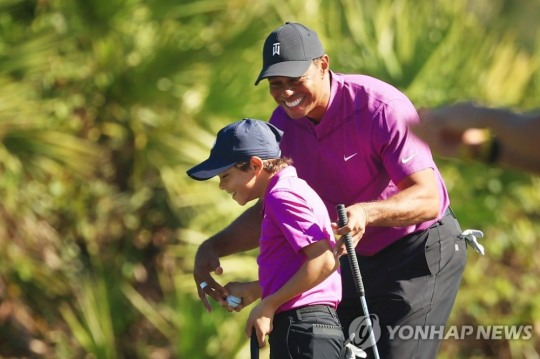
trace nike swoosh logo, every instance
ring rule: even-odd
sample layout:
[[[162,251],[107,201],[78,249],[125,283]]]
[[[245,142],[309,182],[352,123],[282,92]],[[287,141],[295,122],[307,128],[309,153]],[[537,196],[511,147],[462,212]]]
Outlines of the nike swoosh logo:
[[[348,161],[349,160],[358,154],[359,153],[355,153],[349,156],[345,156],[344,154],[344,161]]]
[[[401,161],[404,165],[405,164],[412,160],[416,155],[417,154],[414,154],[410,156],[405,158],[405,157],[401,159]]]

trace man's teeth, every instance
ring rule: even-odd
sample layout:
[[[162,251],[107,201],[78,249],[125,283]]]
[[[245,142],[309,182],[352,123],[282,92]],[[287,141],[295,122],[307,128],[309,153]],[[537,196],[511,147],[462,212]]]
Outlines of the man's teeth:
[[[289,101],[285,101],[285,103],[288,107],[292,107],[296,106],[301,102],[302,98],[299,98],[294,101],[290,102]]]

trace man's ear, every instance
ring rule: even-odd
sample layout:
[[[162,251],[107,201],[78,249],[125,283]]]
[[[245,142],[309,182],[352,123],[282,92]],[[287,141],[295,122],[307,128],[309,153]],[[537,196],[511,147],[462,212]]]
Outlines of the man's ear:
[[[321,57],[320,62],[320,68],[323,73],[323,75],[327,73],[329,69],[329,65],[330,61],[329,56],[326,54],[325,54]]]

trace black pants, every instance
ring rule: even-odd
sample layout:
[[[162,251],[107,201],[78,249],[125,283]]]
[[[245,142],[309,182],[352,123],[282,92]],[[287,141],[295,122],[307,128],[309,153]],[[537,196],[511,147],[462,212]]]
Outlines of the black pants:
[[[448,214],[427,230],[404,237],[373,256],[357,256],[365,288],[367,305],[371,315],[376,314],[374,328],[380,327],[380,338],[377,342],[380,357],[384,359],[397,358],[435,358],[441,341],[437,336],[425,339],[420,336],[416,338],[400,338],[396,329],[408,325],[410,328],[432,326],[440,328],[446,324],[455,300],[466,262],[466,242],[458,238],[461,231],[459,224],[452,214]],[[347,256],[342,256],[341,265],[343,288],[343,297],[338,309],[339,317],[344,329],[345,337],[348,338],[350,330],[355,331],[351,326],[353,320],[363,315]],[[367,349],[368,359],[372,354],[371,350]]]
[[[273,322],[273,329],[269,336],[270,350],[270,359],[284,359],[291,358],[298,359],[302,358],[338,359],[343,346],[344,341],[343,332],[336,311],[328,306],[314,305],[282,312],[275,315]]]

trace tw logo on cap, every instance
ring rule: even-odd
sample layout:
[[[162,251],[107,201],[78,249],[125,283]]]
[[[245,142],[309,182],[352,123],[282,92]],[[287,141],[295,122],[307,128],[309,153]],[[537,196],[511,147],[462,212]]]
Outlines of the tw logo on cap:
[[[280,53],[280,43],[278,42],[279,43],[274,43],[272,49],[272,56],[278,55],[279,57]]]

